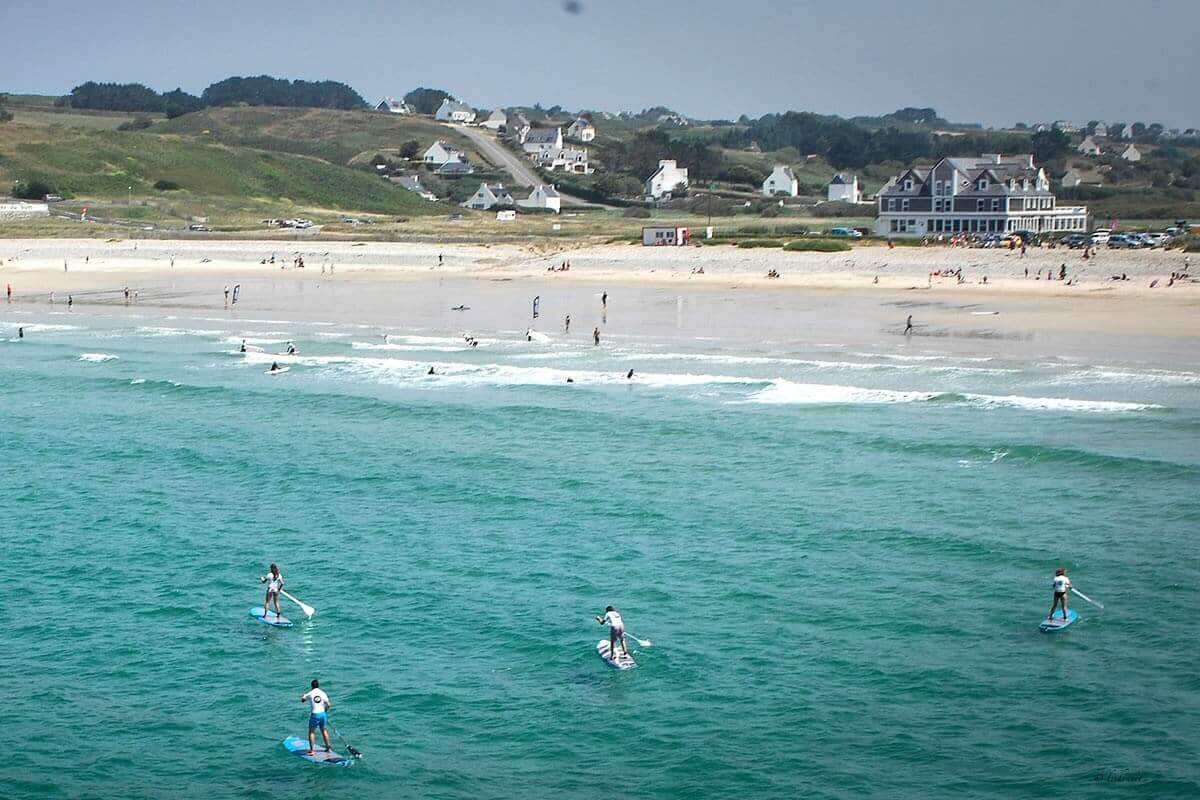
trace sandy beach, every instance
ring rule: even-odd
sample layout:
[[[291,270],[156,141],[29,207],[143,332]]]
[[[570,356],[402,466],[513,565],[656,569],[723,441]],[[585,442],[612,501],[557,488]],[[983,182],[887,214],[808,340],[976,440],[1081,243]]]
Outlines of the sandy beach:
[[[394,243],[316,242],[299,250],[282,250],[276,241],[1,240],[0,281],[11,286],[14,305],[46,306],[52,291],[59,305],[71,296],[78,311],[123,305],[125,287],[143,309],[225,310],[223,289],[242,283],[240,312],[259,311],[382,325],[404,323],[481,330],[519,329],[528,322],[532,297],[542,297],[540,325],[553,329],[571,312],[577,330],[609,322],[599,299],[604,292],[621,297],[620,330],[748,338],[765,336],[864,337],[901,331],[908,315],[914,315],[914,335],[950,339],[999,339],[1119,337],[1123,348],[1146,340],[1148,350],[1164,346],[1155,339],[1193,340],[1200,335],[1200,283],[1189,280],[1168,287],[1170,273],[1191,269],[1189,257],[1176,251],[1105,251],[1084,262],[1079,251],[1031,248],[1025,256],[1006,250],[864,246],[834,254],[728,247],[651,248],[611,245],[541,252],[514,245],[477,246]],[[1046,280],[1065,263],[1068,281]],[[943,274],[961,268],[963,280]]]

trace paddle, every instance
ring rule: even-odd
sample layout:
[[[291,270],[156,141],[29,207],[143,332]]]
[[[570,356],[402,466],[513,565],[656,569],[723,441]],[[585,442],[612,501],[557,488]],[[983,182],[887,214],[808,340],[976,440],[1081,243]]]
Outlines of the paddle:
[[[652,642],[649,640],[644,640],[637,637],[626,631],[626,636],[633,639],[637,642],[639,646],[643,647],[648,648],[652,646]]]
[[[1084,600],[1096,606],[1101,609],[1105,609],[1104,608],[1103,604],[1093,600],[1088,597],[1073,587],[1071,589],[1072,593],[1073,592]]]
[[[359,759],[363,757],[363,754],[349,743],[340,733],[332,722],[327,720],[329,727],[333,730],[335,734],[343,743],[354,758]]]
[[[280,589],[280,594],[298,605],[308,618],[311,618],[315,613],[315,608],[296,598],[284,590]]]

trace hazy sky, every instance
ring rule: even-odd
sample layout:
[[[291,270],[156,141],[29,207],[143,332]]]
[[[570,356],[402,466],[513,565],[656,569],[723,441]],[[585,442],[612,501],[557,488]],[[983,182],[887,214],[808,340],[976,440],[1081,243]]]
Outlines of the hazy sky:
[[[793,109],[845,115],[880,114],[908,105],[933,107],[948,119],[998,125],[1055,119],[1160,122],[1169,127],[1199,127],[1200,0],[1035,0],[843,0],[839,2],[780,0],[578,0],[579,13],[568,13],[563,0],[471,0],[411,2],[407,0],[140,2],[50,3],[33,0],[0,0],[0,29],[3,33],[0,91],[60,94],[84,80],[141,82],[162,91],[180,86],[193,93],[226,76],[259,74],[345,81],[371,101],[422,85],[444,88],[479,108],[528,103],[618,111],[665,105],[691,116],[732,118]]]

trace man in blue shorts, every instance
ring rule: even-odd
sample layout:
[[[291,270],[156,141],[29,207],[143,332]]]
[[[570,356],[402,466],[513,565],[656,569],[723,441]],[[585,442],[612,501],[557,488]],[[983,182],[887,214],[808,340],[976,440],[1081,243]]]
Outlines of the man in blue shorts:
[[[319,682],[316,678],[311,681],[311,690],[301,696],[301,701],[310,703],[310,715],[308,725],[308,736],[309,748],[307,755],[314,755],[315,734],[316,728],[320,729],[323,739],[326,753],[331,751],[331,745],[327,729],[327,712],[332,704],[326,693],[319,688]]]

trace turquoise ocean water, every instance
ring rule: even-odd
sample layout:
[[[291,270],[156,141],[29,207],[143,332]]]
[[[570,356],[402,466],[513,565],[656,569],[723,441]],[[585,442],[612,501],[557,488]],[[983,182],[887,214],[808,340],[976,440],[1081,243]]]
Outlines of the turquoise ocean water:
[[[884,347],[623,337],[524,340],[523,331],[488,335],[472,350],[455,330],[395,330],[386,345],[376,329],[278,320],[171,319],[27,313],[0,321],[0,530],[0,627],[6,688],[0,780],[5,797],[385,798],[598,797],[1195,797],[1200,795],[1199,558],[1200,362],[1162,364],[941,350],[918,342]],[[312,767],[285,753],[279,742],[306,729],[300,694],[318,676],[334,701],[333,721],[366,758],[348,770]],[[291,591],[319,610],[292,630],[271,630],[246,616],[270,560],[280,563]],[[595,615],[611,602],[653,647],[635,649],[639,669],[616,673],[597,659]],[[1040,635],[1053,568],[1061,563],[1104,611],[1074,599],[1083,619],[1063,634]],[[262,374],[288,338],[302,349],[285,376]],[[266,352],[236,353],[241,337]]]

